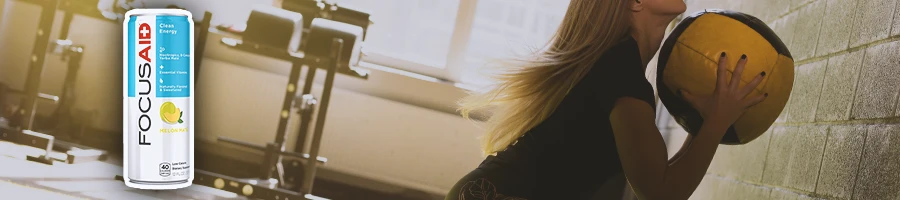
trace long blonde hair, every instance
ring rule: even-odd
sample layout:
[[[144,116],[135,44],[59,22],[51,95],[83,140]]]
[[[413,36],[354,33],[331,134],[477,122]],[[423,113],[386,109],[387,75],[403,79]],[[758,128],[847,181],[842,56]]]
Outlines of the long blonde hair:
[[[564,18],[546,49],[532,56],[520,65],[508,65],[504,72],[494,77],[497,82],[485,93],[473,93],[460,101],[459,111],[465,118],[470,119],[470,113],[484,110],[491,111],[486,123],[486,132],[482,139],[482,150],[485,155],[493,154],[504,149],[513,143],[526,132],[536,126],[552,114],[555,109],[568,93],[588,72],[602,53],[629,35],[631,28],[630,0],[571,0]]]

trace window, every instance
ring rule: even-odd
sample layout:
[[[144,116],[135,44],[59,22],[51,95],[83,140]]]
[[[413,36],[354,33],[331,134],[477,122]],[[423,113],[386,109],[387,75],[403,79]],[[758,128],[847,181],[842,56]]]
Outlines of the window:
[[[555,31],[565,13],[569,1],[560,0],[354,0],[330,0],[326,2],[369,13],[374,24],[369,27],[367,37],[363,49],[364,54],[362,62],[394,68],[437,78],[470,85],[483,83],[487,80],[481,74],[487,61],[528,53],[531,49],[543,47]],[[153,2],[158,5],[175,4],[186,8],[196,14],[207,10],[216,13],[229,13],[224,15],[214,15],[212,24],[239,24],[245,22],[255,4],[279,5],[282,0],[226,0],[219,3],[180,3],[176,0],[162,0]]]
[[[489,82],[482,72],[490,72],[483,69],[486,64],[494,59],[510,58],[527,55],[544,47],[550,40],[564,16],[568,6],[569,1],[551,0],[479,0],[471,32],[471,36],[467,46],[463,65],[459,66],[461,73],[459,79],[466,84],[480,85]]]
[[[484,65],[490,60],[525,54],[536,48],[540,48],[548,42],[562,19],[568,6],[568,1],[552,0],[385,0],[381,1],[361,0],[331,0],[339,5],[361,10],[371,14],[374,24],[370,27],[364,48],[365,56],[362,61],[387,66],[457,82],[469,84],[481,84],[487,81],[482,75]]]
[[[151,8],[162,8],[171,5],[175,5],[184,8],[192,13],[195,20],[200,20],[202,18],[205,11],[213,13],[211,24],[228,24],[233,25],[245,23],[251,12],[253,7],[258,4],[265,5],[273,5],[276,0],[203,0],[193,1],[171,0],[155,0],[153,1],[145,1],[138,3],[133,3],[137,6]]]
[[[331,0],[339,5],[369,13],[374,24],[369,27],[368,34],[364,48],[365,56],[362,61],[396,68],[442,78],[445,70],[458,11],[460,0],[381,0],[377,1],[367,0]]]

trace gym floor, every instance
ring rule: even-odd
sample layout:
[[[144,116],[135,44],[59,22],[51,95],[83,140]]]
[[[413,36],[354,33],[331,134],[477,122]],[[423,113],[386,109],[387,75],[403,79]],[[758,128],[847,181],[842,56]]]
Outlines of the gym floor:
[[[0,166],[4,166],[0,173],[0,194],[4,194],[4,198],[17,199],[52,199],[57,200],[80,199],[124,199],[133,200],[156,199],[182,199],[215,200],[247,199],[237,194],[199,185],[194,185],[183,189],[154,191],[150,190],[139,190],[125,186],[116,176],[121,175],[122,167],[115,163],[121,163],[120,159],[113,156],[103,161],[96,161],[72,164],[56,161],[51,165],[26,160],[28,156],[36,156],[41,155],[41,149],[16,144],[0,140]],[[317,179],[314,193],[332,199],[389,199],[402,200],[423,199],[422,194],[388,194],[364,189],[325,179]],[[51,157],[66,156],[60,152],[54,152]]]
[[[26,156],[35,156],[40,155],[40,150],[35,148],[2,141],[0,143],[0,166],[4,167],[0,172],[0,194],[4,194],[4,198],[19,199],[127,199],[132,200],[155,199],[204,199],[208,200],[231,199],[245,199],[233,193],[226,192],[207,187],[194,185],[181,190],[160,191],[140,190],[127,187],[119,180],[115,179],[116,175],[121,175],[122,167],[114,164],[117,159],[108,159],[102,162],[98,161],[73,164],[67,164],[57,161],[52,165],[45,164],[26,160]]]

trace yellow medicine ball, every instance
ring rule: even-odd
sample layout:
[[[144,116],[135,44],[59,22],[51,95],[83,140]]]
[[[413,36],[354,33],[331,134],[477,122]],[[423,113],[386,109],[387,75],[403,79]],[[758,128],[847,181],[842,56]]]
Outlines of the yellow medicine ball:
[[[757,138],[769,129],[785,107],[792,89],[794,77],[794,61],[787,47],[781,40],[764,22],[750,15],[734,11],[711,9],[707,9],[692,14],[681,21],[670,34],[661,47],[658,59],[656,83],[659,97],[675,120],[690,134],[696,135],[703,123],[701,116],[689,103],[676,95],[677,91],[682,89],[699,96],[711,95],[715,89],[716,75],[720,54],[724,52],[728,55],[727,78],[729,82],[741,54],[747,54],[748,60],[741,77],[739,88],[743,87],[764,71],[765,77],[760,84],[747,98],[768,93],[768,97],[761,103],[749,108],[728,130],[720,144],[745,144]]]

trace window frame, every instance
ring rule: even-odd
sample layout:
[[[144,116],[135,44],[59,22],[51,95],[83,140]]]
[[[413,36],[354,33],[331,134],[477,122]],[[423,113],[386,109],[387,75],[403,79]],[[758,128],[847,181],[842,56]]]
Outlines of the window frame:
[[[478,0],[460,0],[457,11],[455,22],[451,36],[449,49],[446,61],[442,66],[434,66],[387,55],[374,51],[368,51],[363,47],[363,54],[360,61],[365,63],[394,68],[440,79],[446,81],[458,83],[462,83],[462,79],[461,75],[464,69],[466,52],[471,34],[477,8]]]

